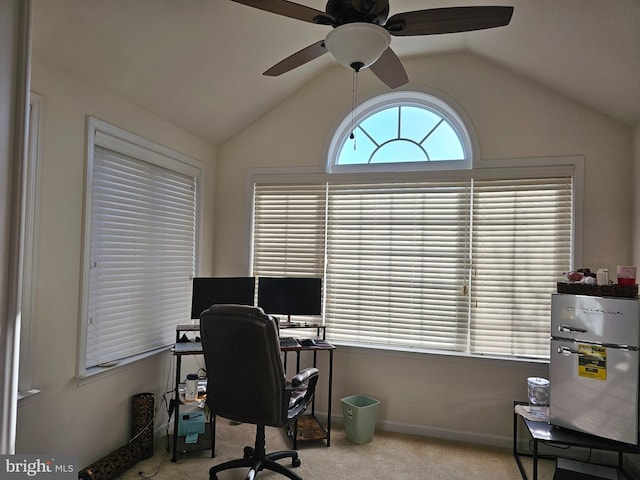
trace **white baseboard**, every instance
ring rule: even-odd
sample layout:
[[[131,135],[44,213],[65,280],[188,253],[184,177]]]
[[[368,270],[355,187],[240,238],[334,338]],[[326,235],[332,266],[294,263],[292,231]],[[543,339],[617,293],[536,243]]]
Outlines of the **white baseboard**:
[[[503,448],[512,448],[513,442],[511,436],[507,437],[483,434],[472,432],[431,427],[400,422],[379,421],[375,424],[377,429],[384,431],[448,440],[476,444],[492,446]],[[343,425],[344,421],[342,415],[336,414],[332,414],[332,424]],[[326,418],[326,412],[323,413],[317,412],[318,417]]]
[[[446,440],[493,446],[504,448],[510,448],[512,445],[512,437],[503,437],[472,432],[455,430],[408,424],[400,422],[391,422],[381,421],[376,424],[383,430],[387,431],[441,439]]]

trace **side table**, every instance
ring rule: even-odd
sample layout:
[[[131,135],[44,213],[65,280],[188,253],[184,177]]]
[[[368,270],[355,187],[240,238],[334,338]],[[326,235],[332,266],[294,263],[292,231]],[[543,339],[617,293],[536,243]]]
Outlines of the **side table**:
[[[595,436],[552,425],[544,421],[535,421],[527,419],[516,412],[516,406],[529,404],[526,402],[514,401],[513,426],[513,454],[523,480],[528,480],[521,461],[520,456],[531,456],[533,460],[533,480],[538,480],[539,443],[569,447],[573,446],[605,451],[618,452],[618,462],[615,467],[618,471],[623,472],[623,453],[640,453],[640,445],[633,445],[610,440]],[[526,430],[532,438],[532,453],[523,453],[518,450],[518,427],[520,423],[524,424]]]

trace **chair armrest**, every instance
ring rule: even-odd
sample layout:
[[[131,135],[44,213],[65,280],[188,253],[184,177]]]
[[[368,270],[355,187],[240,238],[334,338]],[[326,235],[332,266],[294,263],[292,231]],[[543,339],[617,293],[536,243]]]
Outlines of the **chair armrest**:
[[[294,387],[299,387],[303,382],[308,382],[311,377],[315,375],[315,376],[319,375],[319,370],[316,368],[306,368],[300,372],[295,375],[291,380],[291,385]]]
[[[311,367],[301,371],[294,376],[291,381],[286,383],[283,399],[283,408],[282,415],[283,421],[288,422],[293,420],[303,413],[311,402],[314,395],[319,376],[319,369]]]

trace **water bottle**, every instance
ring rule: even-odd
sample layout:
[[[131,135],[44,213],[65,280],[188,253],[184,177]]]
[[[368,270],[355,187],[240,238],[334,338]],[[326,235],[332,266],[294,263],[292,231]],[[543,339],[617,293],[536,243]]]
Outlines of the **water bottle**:
[[[609,274],[608,269],[604,268],[601,268],[597,270],[597,284],[600,285],[608,285],[609,283]]]
[[[198,374],[188,374],[186,378],[185,389],[185,401],[195,401],[198,396]]]

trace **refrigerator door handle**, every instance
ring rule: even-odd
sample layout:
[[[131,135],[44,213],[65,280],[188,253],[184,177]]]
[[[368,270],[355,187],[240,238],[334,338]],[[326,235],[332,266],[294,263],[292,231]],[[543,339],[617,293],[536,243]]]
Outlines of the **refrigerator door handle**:
[[[578,355],[582,355],[579,351],[571,348],[567,346],[561,346],[557,348],[557,353],[564,356]]]
[[[580,328],[565,324],[560,324],[558,327],[558,331],[563,333],[570,332],[588,333],[587,329]]]

